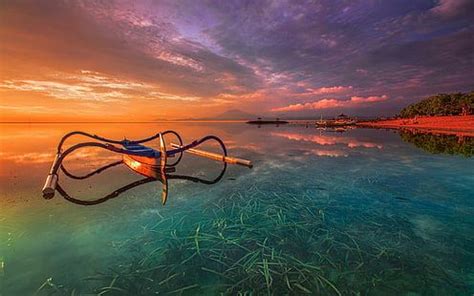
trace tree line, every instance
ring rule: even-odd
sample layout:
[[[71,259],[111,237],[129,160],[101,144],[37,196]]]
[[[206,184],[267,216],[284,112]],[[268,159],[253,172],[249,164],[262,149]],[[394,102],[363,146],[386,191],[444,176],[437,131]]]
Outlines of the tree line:
[[[405,118],[411,118],[417,116],[435,116],[458,115],[468,115],[474,113],[474,90],[469,93],[440,94],[429,97],[419,102],[410,105],[401,110],[400,117]]]
[[[461,139],[454,135],[437,135],[426,133],[417,133],[412,131],[406,130],[401,130],[400,135],[402,140],[413,144],[419,148],[434,154],[440,154],[440,153],[456,155],[462,155],[466,157],[474,156],[474,138],[470,137],[466,137],[461,140]]]

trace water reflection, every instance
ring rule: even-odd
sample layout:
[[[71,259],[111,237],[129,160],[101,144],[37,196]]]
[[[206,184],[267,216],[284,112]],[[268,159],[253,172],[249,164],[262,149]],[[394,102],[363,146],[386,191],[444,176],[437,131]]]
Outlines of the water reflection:
[[[217,183],[222,179],[226,172],[227,164],[223,163],[222,169],[219,175],[213,179],[208,179],[187,175],[169,174],[161,175],[158,171],[143,179],[135,181],[116,189],[112,192],[102,197],[86,200],[73,197],[67,193],[65,189],[58,183],[56,189],[65,200],[80,205],[88,206],[100,204],[117,197],[121,194],[136,187],[152,182],[161,182],[162,186],[162,195],[168,196],[168,180],[182,180],[211,185]],[[109,164],[84,175],[75,175],[68,171],[62,164],[61,169],[64,173],[64,175],[72,179],[79,180],[84,180],[97,174],[99,174],[113,167],[123,164],[123,161],[118,161]],[[148,171],[143,174],[148,175]],[[174,171],[173,169],[168,171]]]
[[[383,149],[383,144],[370,140],[360,139],[352,135],[328,133],[328,131],[316,130],[312,129],[305,133],[297,130],[271,132],[272,136],[283,138],[299,144],[299,149],[303,155],[307,156],[328,157],[347,157],[357,149],[368,148]]]
[[[417,147],[434,154],[443,154],[462,155],[466,157],[470,157],[474,155],[474,137],[459,137],[455,135],[450,135],[426,133],[419,132],[415,130],[400,130],[400,136],[403,141],[413,144]]]
[[[474,220],[472,159],[435,155],[402,141],[398,133],[372,129],[355,129],[339,133],[292,125],[252,127],[241,123],[225,124],[168,123],[164,124],[102,125],[60,125],[0,126],[0,263],[5,267],[0,272],[0,295],[67,295],[117,294],[130,295],[167,294],[220,295],[254,294],[389,295],[471,295],[473,290],[474,258],[472,251]],[[144,137],[154,130],[178,129],[188,141],[202,134],[212,134],[226,139],[226,146],[236,154],[256,161],[254,170],[230,165],[217,184],[210,186],[193,178],[201,178],[211,182],[221,174],[221,164],[192,156],[185,156],[175,172],[167,173],[171,201],[166,207],[160,206],[161,180],[140,176],[119,162],[119,157],[96,149],[87,149],[71,156],[65,164],[69,173],[74,174],[79,180],[61,174],[61,187],[71,197],[94,201],[117,193],[99,206],[81,207],[59,198],[44,202],[40,190],[49,167],[57,140],[70,129],[79,129],[116,138],[126,135],[135,138]],[[87,177],[104,166],[110,167]]]
[[[333,145],[342,144],[350,148],[364,147],[365,148],[375,148],[382,149],[383,145],[382,144],[366,141],[359,140],[355,138],[347,136],[334,136],[326,135],[322,133],[318,134],[304,134],[296,132],[271,132],[272,135],[286,138],[290,140],[309,142],[320,145]]]

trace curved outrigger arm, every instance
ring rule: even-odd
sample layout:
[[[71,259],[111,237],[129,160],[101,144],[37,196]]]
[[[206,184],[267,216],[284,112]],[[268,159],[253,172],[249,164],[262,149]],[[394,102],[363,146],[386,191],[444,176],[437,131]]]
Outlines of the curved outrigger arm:
[[[97,135],[84,132],[80,131],[75,131],[68,133],[62,137],[57,147],[57,151],[59,154],[62,150],[62,146],[69,137],[76,135],[80,135],[94,139],[103,142],[113,144],[121,144],[125,143],[134,144],[138,144],[145,143],[151,141],[160,137],[160,134],[163,136],[167,134],[172,134],[176,136],[179,142],[183,145],[182,139],[176,131],[168,130],[161,133],[159,133],[147,138],[136,140],[130,140],[126,139],[122,140],[116,140],[103,137]]]
[[[49,199],[53,197],[55,192],[58,181],[58,177],[57,173],[61,165],[64,158],[71,153],[76,150],[80,148],[87,147],[97,147],[105,149],[110,151],[117,152],[116,149],[120,149],[110,144],[106,144],[94,142],[84,142],[86,143],[81,143],[74,145],[67,149],[63,152],[59,151],[56,154],[54,159],[50,170],[45,182],[43,189],[42,188],[43,197]]]
[[[58,178],[57,172],[65,156],[77,149],[88,146],[103,148],[118,153],[122,154],[135,155],[139,156],[139,153],[135,153],[112,145],[110,144],[119,144],[123,145],[124,143],[131,144],[139,144],[151,141],[161,136],[168,134],[172,134],[176,136],[181,145],[183,144],[182,138],[175,132],[171,130],[168,130],[162,133],[159,133],[147,138],[136,140],[118,140],[110,139],[96,135],[80,131],[75,131],[68,133],[62,137],[58,145],[55,157],[49,173],[46,179],[45,184],[42,190],[44,198],[52,198],[56,189]],[[63,152],[62,147],[67,139],[75,135],[79,135],[94,139],[106,143],[88,142],[75,145]],[[180,155],[173,165],[177,164],[182,158],[182,151],[173,151],[173,155],[179,153]]]
[[[51,168],[45,182],[45,184],[42,190],[43,194],[43,197],[49,199],[53,197],[56,187],[58,181],[58,177],[57,173],[65,157],[74,151],[80,148],[87,147],[96,147],[101,148],[117,153],[124,155],[141,156],[140,152],[137,152],[120,148],[108,143],[89,142],[85,142],[74,145],[70,147],[63,152],[59,148],[53,161]],[[172,155],[184,152],[180,149],[176,149],[172,151],[166,151],[166,154],[173,151]],[[70,134],[66,135],[69,136]]]
[[[243,165],[249,167],[253,167],[250,161],[227,156],[227,151],[223,142],[217,137],[212,135],[203,137],[184,146],[182,140],[178,133],[168,129],[167,131],[156,134],[150,137],[138,140],[129,140],[125,139],[120,141],[106,138],[79,131],[71,132],[62,137],[58,145],[56,154],[42,191],[43,197],[49,199],[53,197],[58,181],[58,171],[65,157],[77,149],[84,147],[96,147],[104,149],[123,155],[160,159],[162,173],[160,174],[165,175],[165,167],[171,167],[177,164],[181,159],[184,151],[186,151],[195,155],[227,163]],[[147,142],[159,138],[160,144],[160,152],[149,148],[151,154],[144,155],[143,151],[137,150],[129,149],[126,147],[136,145]],[[194,148],[209,140],[216,140],[223,149],[223,155],[196,149]],[[63,151],[62,147],[66,140],[73,135],[80,135],[94,139],[102,142],[85,142],[74,145]],[[180,144],[174,144],[170,145],[175,149],[166,150],[164,138],[165,134],[174,134],[177,138]],[[172,164],[167,164],[167,158],[178,154],[180,155],[176,161]],[[128,149],[118,147],[112,144],[118,144],[123,146]],[[166,197],[163,195],[163,203],[166,202]],[[143,148],[147,148],[145,145]]]

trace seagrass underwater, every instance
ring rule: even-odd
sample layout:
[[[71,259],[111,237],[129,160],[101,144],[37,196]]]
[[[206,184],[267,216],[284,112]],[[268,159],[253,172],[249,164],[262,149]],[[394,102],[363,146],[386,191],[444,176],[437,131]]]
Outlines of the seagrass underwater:
[[[169,293],[186,295],[255,293],[260,294],[321,294],[325,295],[413,293],[439,295],[466,294],[473,290],[474,260],[473,252],[474,206],[472,198],[474,179],[471,139],[456,139],[360,128],[340,132],[290,125],[256,127],[238,123],[152,123],[146,124],[5,124],[1,124],[0,186],[2,190],[0,200],[0,294],[5,295],[55,295],[91,293],[137,295]],[[69,195],[82,200],[96,200],[134,182],[138,185],[130,188],[99,204],[84,206],[71,202],[59,194],[49,200],[42,199],[41,189],[50,166],[58,140],[70,130],[81,130],[117,139],[139,139],[171,128],[179,132],[185,143],[209,134],[223,139],[230,154],[251,160],[255,167],[228,166],[222,175],[222,164],[185,153],[175,173],[197,179],[169,179],[168,202],[162,206],[162,183],[158,181],[140,182],[143,177],[124,166],[117,165],[83,180],[69,178],[61,172],[59,176],[61,186]],[[70,155],[64,163],[69,173],[83,175],[121,159],[116,155],[92,147]],[[438,142],[451,149],[436,150]],[[212,184],[195,181],[199,179],[210,181],[220,178]],[[213,145],[201,148],[212,151]]]

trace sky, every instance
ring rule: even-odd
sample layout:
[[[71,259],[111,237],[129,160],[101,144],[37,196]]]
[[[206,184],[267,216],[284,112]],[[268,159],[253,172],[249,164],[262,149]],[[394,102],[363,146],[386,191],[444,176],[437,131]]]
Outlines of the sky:
[[[403,107],[433,94],[474,91],[474,0],[437,0],[265,1],[53,1],[16,1],[0,0],[0,121],[144,121],[166,119],[208,118],[233,108],[264,117],[286,117],[329,116],[344,112],[354,116],[382,116],[395,114]]]

